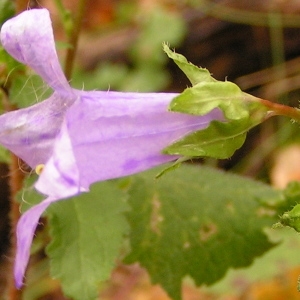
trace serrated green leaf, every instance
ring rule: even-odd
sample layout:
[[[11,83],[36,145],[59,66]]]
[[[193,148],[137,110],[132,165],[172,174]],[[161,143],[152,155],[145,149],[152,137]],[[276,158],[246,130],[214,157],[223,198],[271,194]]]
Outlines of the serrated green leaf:
[[[172,59],[185,74],[193,85],[195,85],[201,82],[213,82],[217,81],[213,78],[208,70],[204,68],[200,68],[189,62],[187,60],[183,55],[175,53],[176,52],[171,51],[168,45],[167,44],[163,44],[163,49],[168,56],[168,57]]]
[[[181,155],[191,157],[199,157],[203,156],[221,159],[230,158],[234,152],[242,146],[246,138],[247,132],[266,118],[268,110],[257,101],[252,101],[254,97],[244,93],[234,84],[230,82],[215,82],[213,83],[201,83],[191,88],[187,89],[180,95],[174,99],[171,104],[171,110],[200,115],[204,115],[216,108],[222,109],[227,120],[223,122],[217,121],[212,121],[207,128],[192,133],[163,149],[163,152],[170,155]]]
[[[300,232],[300,204],[296,204],[290,211],[286,212],[281,216],[280,215],[280,219],[279,223],[275,224],[274,227],[276,228],[279,224],[283,226],[287,226],[293,228],[295,231]]]
[[[286,188],[282,191],[282,201],[280,205],[280,206],[277,207],[277,213],[280,214],[281,214],[289,210],[297,204],[299,204],[300,202],[300,182],[294,181],[295,182],[290,182]]]
[[[125,261],[129,263],[138,262],[147,269],[154,283],[159,283],[169,294],[175,300],[181,299],[181,281],[186,275],[190,275],[197,285],[211,284],[221,279],[229,268],[238,268],[248,266],[254,258],[261,255],[274,246],[263,232],[266,226],[271,226],[275,219],[268,214],[264,214],[264,209],[260,203],[259,198],[278,198],[279,192],[273,190],[269,187],[258,182],[232,175],[223,173],[206,167],[184,165],[179,168],[157,180],[153,180],[157,169],[137,175],[130,190],[129,202],[132,208],[128,215],[128,219],[132,229],[130,236],[131,252]]]
[[[229,158],[237,149],[241,147],[245,140],[247,131],[262,122],[269,116],[268,109],[261,102],[258,98],[243,92],[236,84],[228,81],[221,82],[214,79],[206,69],[199,68],[189,62],[182,56],[171,51],[168,46],[164,45],[164,49],[168,56],[175,61],[193,83],[193,87],[187,89],[182,93],[171,101],[169,109],[171,111],[196,115],[205,115],[216,109],[223,113],[224,117],[224,122],[214,121],[206,128],[200,131],[192,133],[164,149],[163,152],[172,155],[181,155],[193,157],[197,157],[204,156],[216,158]]]
[[[230,120],[234,120],[244,118],[249,115],[249,107],[248,102],[245,101],[247,96],[253,98],[255,98],[242,92],[238,86],[233,83],[228,81],[224,82],[219,81],[217,82],[203,82],[198,84],[191,88],[186,89],[183,93],[173,99],[170,104],[169,109],[173,111],[197,115],[204,115],[216,108],[220,108],[223,112],[226,118]]]
[[[128,232],[128,226],[123,214],[127,209],[127,205],[124,201],[124,194],[111,182],[102,182],[92,186],[91,190],[88,194],[84,194],[66,201],[61,201],[51,206],[47,213],[50,220],[49,225],[52,238],[51,244],[47,248],[47,253],[51,260],[51,275],[60,280],[65,294],[75,300],[92,300],[97,298],[99,284],[110,277],[112,269],[113,269],[123,241],[123,236]]]
[[[280,215],[278,223],[274,224],[274,228],[282,227],[286,226],[290,227],[294,229],[298,232],[300,232],[300,182],[291,182],[282,192],[281,202],[269,203],[269,206],[276,209],[277,215]]]

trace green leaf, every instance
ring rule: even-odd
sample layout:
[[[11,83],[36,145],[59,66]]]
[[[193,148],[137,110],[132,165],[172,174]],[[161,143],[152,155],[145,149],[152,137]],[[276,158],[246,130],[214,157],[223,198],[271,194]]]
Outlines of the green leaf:
[[[279,224],[283,226],[287,226],[293,228],[295,231],[300,232],[300,204],[298,204],[294,206],[293,209],[287,212],[286,212],[281,216],[280,217],[280,222],[274,225],[275,228],[280,225]]]
[[[203,156],[221,159],[230,158],[234,153],[234,152],[242,146],[246,138],[247,132],[265,119],[268,110],[264,107],[261,107],[259,103],[253,103],[249,102],[248,104],[240,102],[232,103],[235,101],[221,102],[222,98],[220,97],[215,104],[213,102],[206,103],[202,106],[196,107],[193,110],[198,112],[198,114],[204,114],[217,106],[221,107],[228,120],[227,122],[213,121],[205,129],[191,133],[180,140],[163,149],[163,153],[171,155],[181,155],[191,157],[198,157]]]
[[[218,106],[223,111],[228,121],[221,122],[219,121],[212,121],[209,126],[202,130],[196,131],[184,137],[180,140],[163,149],[164,154],[177,155],[182,155],[190,157],[195,157],[204,156],[222,159],[228,158],[232,156],[236,150],[244,144],[248,131],[264,120],[268,112],[266,108],[262,106],[257,102],[242,102],[246,94],[241,92],[237,86],[229,82],[216,82],[214,83],[208,83],[200,84],[194,87],[202,86],[198,93],[196,89],[192,88],[175,98],[175,103],[179,97],[180,111],[190,112],[194,114],[204,115]],[[229,91],[228,98],[226,94],[227,87]],[[217,85],[214,87],[211,85]]]
[[[15,5],[14,1],[8,0],[1,0],[0,3],[0,13],[1,11],[0,18],[0,27],[2,26],[4,22],[10,18],[12,18],[15,12]]]
[[[286,188],[282,191],[282,203],[281,201],[280,206],[277,207],[277,213],[280,214],[284,213],[285,212],[295,206],[295,205],[300,203],[300,182],[294,181],[295,182],[290,182]]]
[[[228,81],[224,82],[219,81],[217,82],[203,82],[199,83],[193,87],[187,89],[182,93],[171,101],[169,108],[172,112],[173,111],[197,115],[204,115],[216,108],[220,108],[224,113],[225,117],[230,120],[234,120],[244,118],[249,115],[249,111],[252,107],[249,104],[246,97],[250,98],[254,98],[253,96],[243,93],[238,86],[233,83]]]
[[[271,208],[275,208],[278,215],[281,215],[278,223],[274,224],[274,228],[282,227],[286,226],[290,227],[294,229],[298,232],[300,232],[300,182],[291,182],[282,192],[281,201],[273,203],[267,202]]]
[[[189,62],[186,59],[183,55],[175,53],[176,52],[171,51],[168,45],[167,44],[163,44],[163,49],[168,56],[168,57],[172,59],[185,74],[193,85],[195,85],[201,82],[213,82],[217,81],[213,78],[208,70],[204,68],[200,68]]]
[[[182,155],[192,157],[205,156],[222,159],[232,156],[235,151],[243,145],[248,131],[262,120],[266,113],[266,109],[262,107],[256,102],[246,101],[245,99],[253,97],[242,92],[236,84],[229,82],[203,82],[196,85],[192,88],[188,88],[171,102],[170,110],[197,115],[204,115],[216,108],[220,108],[229,122],[212,121],[208,127],[202,130],[194,132],[188,135],[164,149],[163,152],[172,155]]]
[[[226,174],[213,169],[199,166],[184,165],[174,171],[166,174],[158,180],[153,180],[159,170],[155,169],[135,176],[130,191],[129,202],[132,208],[128,215],[128,220],[132,229],[130,236],[131,252],[124,262],[129,263],[138,262],[148,270],[153,282],[161,284],[171,297],[176,300],[181,299],[181,281],[185,276],[190,275],[197,285],[211,285],[223,277],[229,268],[240,268],[250,265],[254,259],[275,246],[268,239],[264,232],[264,228],[272,226],[274,219],[264,209],[259,200],[263,198],[278,198],[280,194],[264,184],[234,175]]]
[[[109,278],[114,267],[123,241],[123,236],[128,232],[128,225],[123,214],[127,209],[127,205],[124,201],[124,195],[116,186],[113,182],[102,182],[97,184],[93,185],[90,192],[68,200],[56,203],[49,208],[47,214],[50,218],[50,231],[52,238],[51,244],[47,248],[47,253],[51,260],[51,275],[60,280],[65,294],[73,299],[84,300],[92,300],[97,298],[100,283]]]
[[[171,51],[167,45],[164,45],[164,50],[167,54],[184,72],[193,84],[193,87],[188,88],[178,96],[174,98],[170,104],[169,109],[171,111],[195,115],[205,115],[217,109],[224,114],[224,121],[214,121],[206,128],[200,131],[194,132],[186,136],[165,148],[162,152],[172,155],[181,155],[193,157],[204,156],[223,159],[228,158],[243,144],[246,138],[247,131],[265,120],[269,116],[267,107],[262,104],[258,98],[243,92],[236,84],[228,81],[221,82],[214,79],[206,69],[199,68],[189,62],[182,56]]]
[[[210,157],[220,159],[225,159],[232,156],[236,150],[242,146],[246,138],[247,131],[249,130],[248,123],[243,120],[233,121],[229,123],[224,123],[216,121],[212,121],[206,129],[194,132],[169,146],[162,151],[166,154],[175,155],[181,155],[189,157]]]

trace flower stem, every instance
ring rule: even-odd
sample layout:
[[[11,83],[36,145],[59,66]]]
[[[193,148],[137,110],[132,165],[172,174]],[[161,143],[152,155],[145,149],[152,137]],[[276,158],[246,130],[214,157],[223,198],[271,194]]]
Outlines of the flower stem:
[[[56,7],[59,13],[62,20],[63,20],[63,18],[66,12],[66,10],[62,2],[62,0],[54,0],[54,1],[56,5]]]
[[[300,123],[300,110],[296,108],[288,106],[281,104],[275,103],[264,99],[260,99],[259,102],[269,109],[269,113],[268,117],[279,115],[285,116],[288,117],[297,122]]]
[[[69,40],[72,33],[74,24],[73,25],[73,20],[71,12],[63,6],[62,0],[54,0],[56,5],[56,7],[60,16],[64,29],[66,35],[68,40]]]
[[[73,21],[73,25],[71,28],[71,32],[66,31],[66,32],[68,36],[68,43],[70,46],[67,51],[66,55],[64,71],[66,76],[68,80],[72,77],[71,76],[73,69],[74,63],[74,59],[76,54],[78,41],[79,36],[83,18],[85,13],[86,4],[87,0],[79,0],[78,3],[77,13]],[[61,2],[58,0],[56,0],[56,2]]]

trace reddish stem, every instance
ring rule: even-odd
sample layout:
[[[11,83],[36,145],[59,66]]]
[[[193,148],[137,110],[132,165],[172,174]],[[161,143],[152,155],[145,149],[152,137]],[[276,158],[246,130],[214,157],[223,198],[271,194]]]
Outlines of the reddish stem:
[[[300,122],[300,110],[296,108],[288,106],[281,104],[275,103],[267,100],[261,99],[260,98],[260,103],[264,105],[266,107],[270,109],[269,117],[277,115],[280,115],[288,117],[298,122]]]

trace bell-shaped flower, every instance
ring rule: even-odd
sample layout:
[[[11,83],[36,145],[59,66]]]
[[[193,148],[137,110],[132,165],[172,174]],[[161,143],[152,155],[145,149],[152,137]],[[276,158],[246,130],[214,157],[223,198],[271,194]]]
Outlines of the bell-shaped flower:
[[[162,154],[162,149],[179,139],[192,132],[206,127],[212,119],[221,119],[221,114],[215,111],[205,116],[194,116],[177,113],[168,112],[168,104],[178,94],[170,93],[140,93],[104,91],[82,91],[71,88],[62,71],[57,57],[49,12],[45,9],[33,9],[24,12],[6,22],[1,29],[1,44],[17,60],[31,67],[54,91],[49,99],[27,108],[3,114],[0,118],[0,143],[13,152],[33,168],[41,164],[45,166],[35,186],[38,191],[46,196],[45,200],[31,208],[21,216],[17,228],[17,252],[15,264],[15,278],[17,287],[21,287],[29,256],[30,248],[39,217],[51,203],[89,190],[89,186],[95,182],[130,175],[178,158]]]

